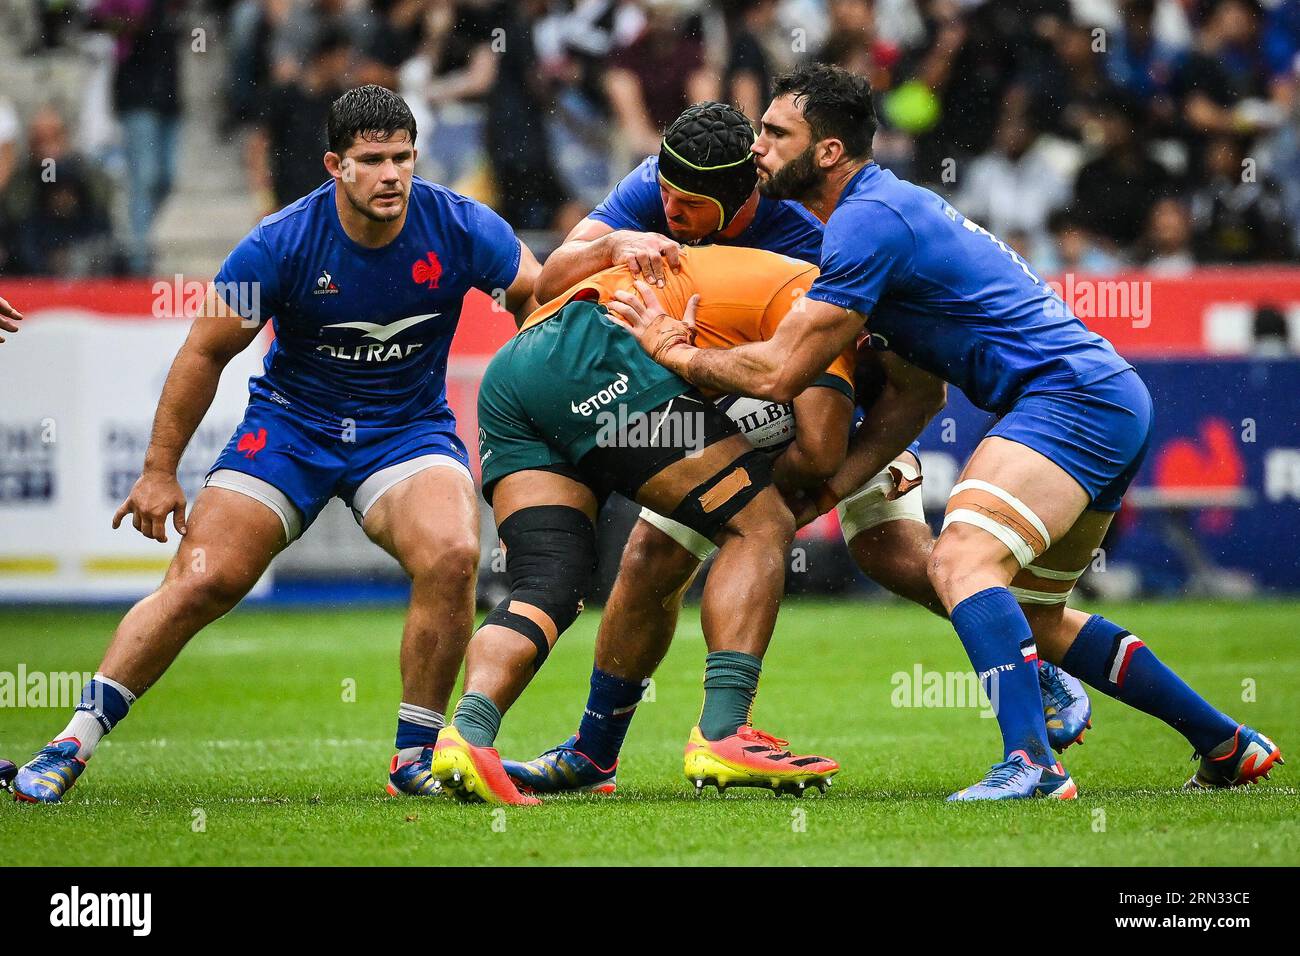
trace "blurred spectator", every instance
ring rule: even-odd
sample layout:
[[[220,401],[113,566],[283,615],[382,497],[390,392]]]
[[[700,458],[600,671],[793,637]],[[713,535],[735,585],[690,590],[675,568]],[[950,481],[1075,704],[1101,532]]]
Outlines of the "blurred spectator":
[[[726,100],[739,108],[756,124],[770,100],[770,85],[773,72],[762,39],[776,24],[777,0],[739,0],[737,13],[733,18],[724,84]]]
[[[1142,104],[1151,135],[1167,131],[1177,118],[1172,89],[1175,75],[1186,52],[1161,36],[1157,26],[1157,3],[1153,0],[1120,0],[1121,25],[1106,41],[1105,65],[1110,81],[1137,103]]]
[[[1048,222],[1050,240],[1038,247],[1030,259],[1037,272],[1047,275],[1058,275],[1066,273],[1102,275],[1118,272],[1122,265],[1122,261],[1102,247],[1084,226],[1080,217],[1067,208],[1052,214]]]
[[[877,29],[875,0],[830,0],[828,7],[829,21],[829,37],[814,59],[842,67],[869,79],[874,90],[888,90],[892,85],[892,72],[898,63],[901,52],[898,47],[880,38]]]
[[[392,89],[396,89],[399,68],[417,53],[423,41],[427,14],[433,0],[370,0],[375,19],[356,80],[358,84],[373,83]]]
[[[19,117],[10,100],[0,95],[0,194],[3,194],[15,170],[19,132]]]
[[[1288,323],[1286,317],[1280,309],[1273,305],[1263,304],[1256,309],[1252,325],[1252,356],[1263,358],[1285,358],[1291,353]]]
[[[228,130],[254,122],[259,104],[259,92],[271,86],[273,38],[281,28],[289,14],[292,0],[240,0],[231,13],[230,28],[230,57],[227,67],[225,95],[225,122]]]
[[[1165,275],[1181,275],[1191,271],[1195,267],[1196,261],[1193,245],[1193,231],[1190,211],[1185,201],[1171,196],[1160,199],[1152,208],[1146,228],[1144,268],[1150,272]]]
[[[1300,0],[1280,0],[1268,12],[1263,30],[1262,43],[1263,52],[1273,88],[1273,97],[1283,108],[1293,104],[1295,89],[1300,80]]]
[[[290,0],[289,12],[277,25],[272,37],[272,83],[285,84],[297,76],[307,63],[313,50],[318,48],[321,35],[327,30],[345,35],[357,50],[368,50],[376,31],[376,19],[372,12],[370,0]]]
[[[184,41],[184,0],[97,0],[93,19],[116,36],[117,64],[114,82],[114,107],[121,124],[127,164],[128,250],[131,272],[146,276],[153,267],[153,252],[150,235],[158,211],[172,189],[176,168],[177,143],[180,131],[179,50]]]
[[[323,156],[327,148],[325,133],[330,103],[349,87],[345,77],[353,50],[349,37],[335,26],[317,33],[304,68],[289,82],[273,87],[258,110],[259,120],[250,145],[251,179],[259,197],[260,214],[266,215],[313,191],[330,177],[323,166]]]
[[[1206,152],[1206,171],[1192,197],[1196,228],[1196,244],[1199,257],[1207,262],[1228,263],[1293,259],[1294,251],[1290,233],[1286,225],[1282,201],[1277,186],[1254,167],[1254,162],[1245,156],[1244,141],[1238,137],[1220,136],[1211,140]]]
[[[1004,238],[1013,231],[1026,234],[1029,244],[1036,247],[1045,239],[1048,216],[1055,210],[1065,205],[1070,197],[1070,184],[1041,148],[1036,148],[1037,131],[1015,101],[1008,101],[997,129],[992,149],[958,168],[958,190],[954,203],[963,214],[977,221]]]
[[[1104,57],[1097,52],[1093,28],[1082,24],[1067,23],[1052,32],[1051,39],[1054,55],[1040,60],[1024,79],[1028,93],[1030,114],[1035,123],[1045,132],[1076,142],[1083,142],[1100,105],[1113,96],[1116,88],[1103,68]]]
[[[552,86],[551,113],[546,117],[552,164],[565,187],[585,214],[605,196],[610,186],[626,169],[612,157],[609,116],[603,86],[604,60],[611,50],[632,41],[645,26],[640,9],[610,0],[579,0],[571,12],[561,4],[549,4],[546,13],[535,22],[533,36],[539,69]]]
[[[52,49],[67,44],[82,16],[82,5],[75,0],[27,0],[34,6],[37,23],[36,49]]]
[[[20,122],[16,110],[8,99],[0,94],[0,274],[13,269],[16,263],[16,225],[11,219],[7,208],[6,195],[17,167],[17,152]]]
[[[661,133],[687,105],[704,100],[718,100],[721,84],[715,71],[706,63],[703,45],[696,29],[691,29],[684,0],[646,0],[647,20],[643,33],[628,46],[611,54],[605,76],[605,90],[615,117],[630,150],[637,157],[657,152]]]
[[[1099,155],[1081,169],[1075,183],[1073,206],[1087,228],[1095,234],[1122,247],[1129,247],[1139,238],[1155,202],[1174,188],[1174,180],[1167,170],[1147,154],[1144,136],[1140,130],[1141,112],[1129,97],[1116,95],[1101,105],[1098,120],[1098,133],[1101,147]]]
[[[1172,87],[1182,103],[1182,120],[1193,134],[1224,135],[1251,134],[1277,126],[1284,118],[1278,107],[1270,102],[1269,79],[1258,37],[1260,11],[1253,0],[1216,0],[1197,35],[1195,48],[1180,65]],[[1193,136],[1188,138],[1192,151],[1190,168],[1194,171],[1204,171],[1203,137]]]
[[[419,169],[422,175],[485,198],[482,184],[472,185],[472,179],[482,173],[484,150],[485,98],[496,83],[500,50],[493,49],[493,34],[507,17],[507,4],[485,0],[431,0],[424,9],[423,38],[417,54],[403,65],[398,76],[398,88],[411,106],[419,131],[418,146],[422,153]]]
[[[29,122],[27,160],[15,172],[4,195],[5,217],[15,224],[13,273],[75,277],[108,274],[115,266],[107,204],[108,184],[96,168],[71,149],[65,122],[57,109],[48,105],[38,110]]]
[[[486,139],[487,153],[493,169],[499,211],[516,229],[554,229],[567,232],[587,210],[567,209],[569,196],[553,166],[547,115],[553,111],[553,89],[540,71],[531,28],[547,7],[546,0],[523,0],[500,11],[503,46],[497,55],[496,80],[488,96]]]

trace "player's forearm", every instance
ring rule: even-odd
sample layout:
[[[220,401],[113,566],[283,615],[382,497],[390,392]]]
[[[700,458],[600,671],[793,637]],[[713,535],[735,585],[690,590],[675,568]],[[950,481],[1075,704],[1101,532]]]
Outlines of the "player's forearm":
[[[944,406],[945,392],[932,390],[910,394],[887,386],[851,440],[843,464],[827,482],[828,489],[836,499],[842,499],[861,487],[894,460],[914,441],[929,422]]]
[[[576,240],[567,242],[556,249],[547,257],[536,283],[535,292],[537,301],[544,304],[562,293],[577,283],[612,265],[613,232],[591,240]]]
[[[779,347],[772,340],[725,349],[680,349],[681,359],[671,362],[670,369],[693,384],[720,392],[743,394],[772,401],[789,403],[825,369],[825,365],[804,367],[796,362],[797,357],[781,356]]]
[[[174,475],[185,449],[213,401],[224,363],[213,357],[182,347],[168,373],[157,408],[143,468],[144,472],[159,472]]]
[[[839,458],[826,454],[822,449],[810,449],[802,446],[796,441],[784,450],[772,464],[772,481],[781,492],[804,491],[815,489],[834,475],[843,460],[842,448]]]

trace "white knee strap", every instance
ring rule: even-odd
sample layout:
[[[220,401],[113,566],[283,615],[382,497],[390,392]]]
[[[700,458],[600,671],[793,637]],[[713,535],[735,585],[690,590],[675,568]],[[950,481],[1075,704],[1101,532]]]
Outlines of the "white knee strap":
[[[946,515],[942,526],[945,530],[951,523],[967,523],[985,530],[1005,545],[1016,558],[1022,569],[1051,546],[1051,539],[1044,524],[1030,508],[1017,498],[999,487],[980,480],[971,479],[957,483],[952,490]],[[986,496],[996,498],[1005,508],[978,507],[977,500]],[[1007,509],[1021,520],[1015,521],[1005,513]]]

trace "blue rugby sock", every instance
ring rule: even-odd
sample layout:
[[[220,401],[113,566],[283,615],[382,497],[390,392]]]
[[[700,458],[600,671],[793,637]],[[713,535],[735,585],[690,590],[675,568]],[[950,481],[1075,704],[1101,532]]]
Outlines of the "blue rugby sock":
[[[1159,660],[1141,640],[1122,628],[1098,615],[1093,615],[1082,628],[1062,661],[1064,669],[1099,691],[1166,722],[1185,737],[1198,753],[1205,754],[1234,735],[1238,723],[1213,707]]]
[[[76,739],[79,745],[78,758],[85,760],[90,758],[102,737],[127,715],[130,706],[136,699],[135,695],[123,685],[98,673],[84,686],[79,703],[70,722],[55,739],[60,740],[70,738]]]
[[[612,769],[617,760],[624,740],[637,706],[641,699],[646,681],[631,681],[593,667],[591,676],[589,696],[579,728],[577,749],[602,769]]]
[[[413,759],[415,755],[412,751],[418,751],[435,743],[438,735],[445,722],[444,715],[429,708],[403,702],[399,706],[395,746],[404,759]]]
[[[1018,750],[1024,750],[1034,762],[1044,766],[1056,765],[1048,742],[1037,670],[1037,653],[1028,622],[1010,591],[1003,586],[983,590],[958,603],[949,617],[994,707],[1003,738],[1004,756]]]

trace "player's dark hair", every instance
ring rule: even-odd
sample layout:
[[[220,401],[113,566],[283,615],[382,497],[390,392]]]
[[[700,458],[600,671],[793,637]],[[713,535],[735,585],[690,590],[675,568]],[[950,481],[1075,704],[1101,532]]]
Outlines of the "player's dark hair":
[[[751,197],[757,182],[757,172],[750,149],[755,139],[754,129],[743,113],[734,107],[716,102],[701,102],[688,107],[669,127],[662,140],[659,158],[659,173],[662,180],[674,189],[712,199],[719,206],[720,220],[718,229],[724,228]]]
[[[869,158],[877,124],[871,88],[867,79],[840,67],[814,62],[780,75],[773,82],[773,98],[791,94],[810,126],[814,142],[826,139],[840,139],[851,158]]]
[[[330,151],[341,154],[347,150],[359,135],[369,139],[386,140],[402,129],[407,131],[413,145],[416,139],[416,121],[406,102],[397,93],[374,84],[370,84],[349,90],[334,100],[330,107],[327,125],[328,146]]]

